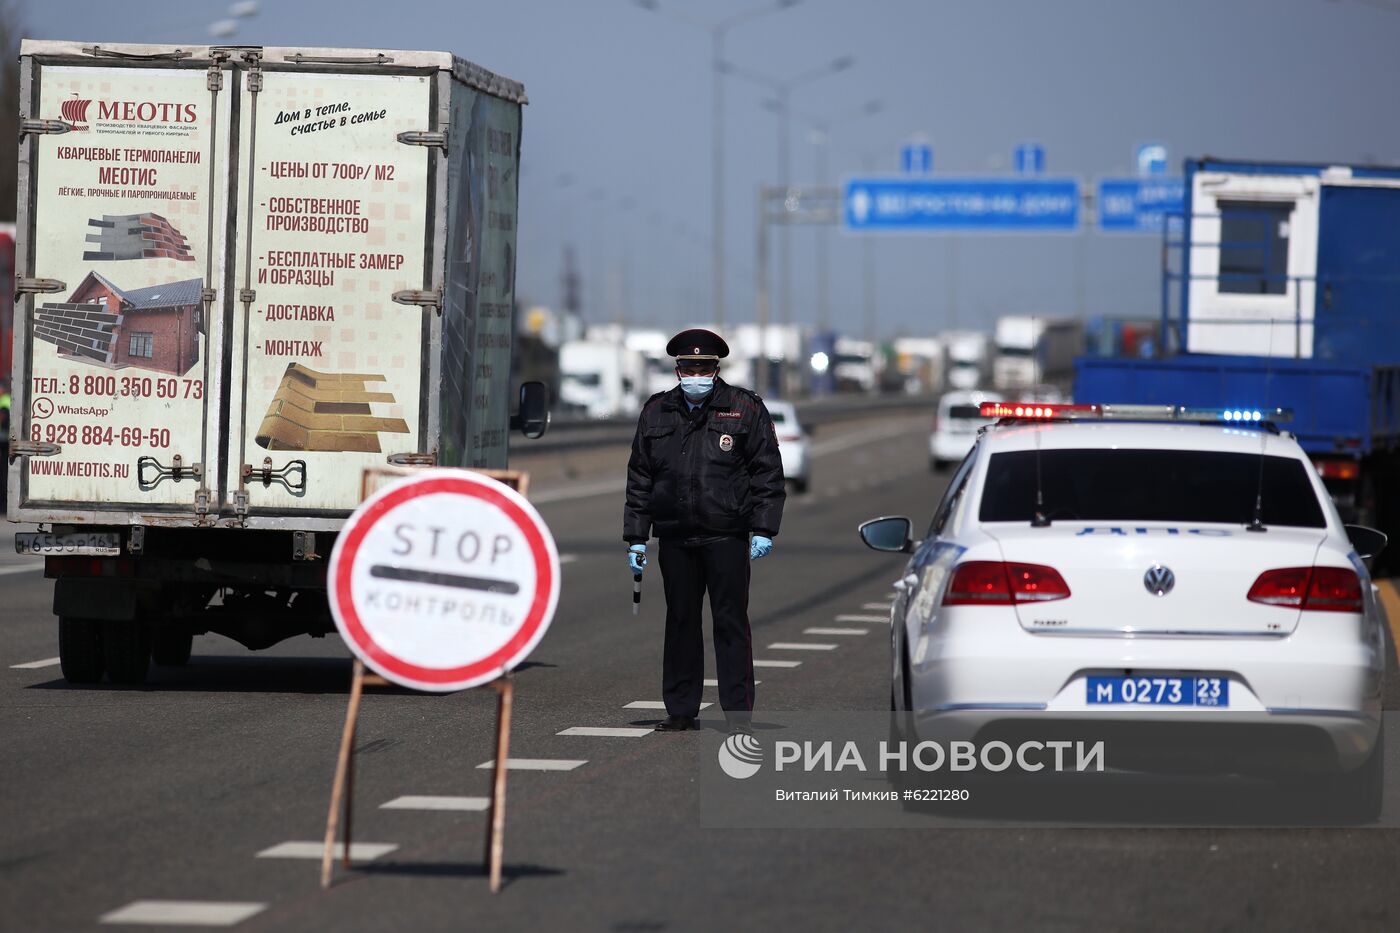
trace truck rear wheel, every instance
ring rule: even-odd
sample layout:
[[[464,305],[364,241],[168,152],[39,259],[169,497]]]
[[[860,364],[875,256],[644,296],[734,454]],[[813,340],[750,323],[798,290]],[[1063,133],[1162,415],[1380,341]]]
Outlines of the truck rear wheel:
[[[106,668],[111,683],[122,685],[139,685],[145,683],[151,656],[151,637],[144,623],[134,620],[108,620],[103,623],[102,642]]]
[[[68,617],[59,617],[59,639],[60,665],[63,676],[68,682],[76,684],[92,684],[100,681],[105,669],[105,663],[102,639],[102,623],[98,620]]]
[[[177,627],[165,627],[155,632],[152,639],[151,657],[155,664],[163,666],[183,666],[188,663],[192,652],[193,633]]]

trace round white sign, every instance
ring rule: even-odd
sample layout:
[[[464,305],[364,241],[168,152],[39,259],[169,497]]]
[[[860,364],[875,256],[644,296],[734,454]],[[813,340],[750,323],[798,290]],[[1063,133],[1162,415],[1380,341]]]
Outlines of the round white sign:
[[[499,677],[522,661],[542,638],[557,609],[560,574],[556,545],[545,523],[527,499],[497,481],[463,470],[435,469],[416,474],[379,489],[350,516],[332,552],[328,569],[328,592],[331,611],[342,637],[367,666],[395,683],[422,690],[448,692],[472,687]]]

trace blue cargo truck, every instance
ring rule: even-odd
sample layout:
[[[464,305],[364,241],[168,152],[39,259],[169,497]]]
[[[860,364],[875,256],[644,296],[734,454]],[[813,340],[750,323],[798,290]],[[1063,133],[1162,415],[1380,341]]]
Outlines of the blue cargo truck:
[[[1208,159],[1186,161],[1184,216],[1168,226],[1162,250],[1161,341],[1156,358],[1081,358],[1076,360],[1075,401],[1086,402],[1155,403],[1235,409],[1291,408],[1293,420],[1281,427],[1295,434],[1311,457],[1346,520],[1379,527],[1392,537],[1389,566],[1400,566],[1400,376],[1400,168],[1232,161]]]

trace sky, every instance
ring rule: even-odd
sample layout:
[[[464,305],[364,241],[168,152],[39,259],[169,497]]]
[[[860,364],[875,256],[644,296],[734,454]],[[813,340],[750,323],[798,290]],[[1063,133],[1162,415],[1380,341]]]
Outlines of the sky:
[[[791,182],[801,185],[832,184],[869,166],[882,173],[897,171],[900,145],[917,135],[932,145],[936,175],[1006,174],[1018,142],[1045,146],[1048,173],[1082,178],[1131,174],[1137,144],[1163,142],[1174,166],[1191,157],[1400,164],[1400,122],[1393,111],[1400,80],[1400,0],[801,0],[729,30],[724,58],[738,69],[790,80],[850,56],[851,68],[805,83],[791,92]],[[517,293],[522,303],[561,306],[564,252],[575,250],[586,322],[623,321],[671,329],[712,320],[711,221],[712,34],[700,25],[773,4],[774,0],[656,0],[652,11],[631,0],[263,0],[228,43],[448,50],[525,84],[529,97],[522,135]],[[1079,234],[878,236],[872,247],[880,335],[925,335],[954,326],[989,329],[998,314],[1025,313],[1152,318],[1159,312],[1159,240],[1150,236],[1089,232]],[[725,311],[728,322],[754,319],[757,191],[778,181],[779,124],[769,90],[733,75],[725,78]],[[30,37],[111,42],[209,42],[207,25],[228,15],[229,2],[31,0],[20,4]],[[864,304],[862,237],[834,230],[827,232],[830,309],[838,330],[859,335]],[[819,231],[791,230],[793,320],[812,324],[817,318]],[[804,115],[831,122],[827,179],[818,178],[819,151]]]

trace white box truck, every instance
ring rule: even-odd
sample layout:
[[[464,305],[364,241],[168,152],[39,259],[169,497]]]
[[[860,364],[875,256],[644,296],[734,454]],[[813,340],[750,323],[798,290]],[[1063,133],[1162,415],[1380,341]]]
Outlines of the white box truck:
[[[1068,391],[1074,375],[1073,363],[1075,356],[1084,353],[1083,322],[1077,319],[1022,315],[1006,315],[997,319],[994,335],[994,354],[992,366],[993,385],[998,392],[1009,393],[1030,390],[1042,385],[1052,386],[1061,391]]]
[[[259,649],[294,634],[333,631],[325,597],[325,558],[343,521],[360,500],[364,468],[389,464],[504,468],[512,420],[536,437],[548,421],[541,385],[525,388],[514,420],[509,403],[522,86],[447,53],[418,51],[125,45],[26,40],[21,47],[21,124],[14,344],[14,435],[8,463],[8,519],[40,526],[16,536],[17,549],[44,555],[54,590],[62,669],[69,681],[141,682],[149,661],[183,664],[194,634],[213,631]]]

